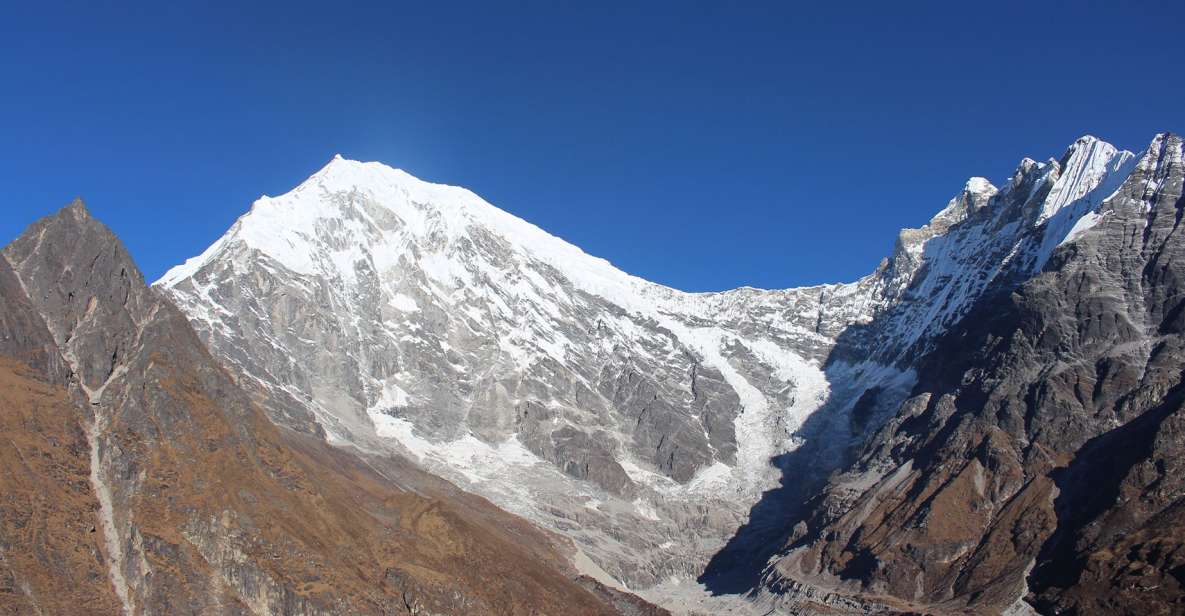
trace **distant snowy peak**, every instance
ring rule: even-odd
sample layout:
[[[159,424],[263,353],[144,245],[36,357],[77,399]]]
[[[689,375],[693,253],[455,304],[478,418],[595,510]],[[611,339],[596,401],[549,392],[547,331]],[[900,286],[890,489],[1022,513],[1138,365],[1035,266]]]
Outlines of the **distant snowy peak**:
[[[898,233],[897,254],[905,253],[914,257],[920,254],[925,242],[936,236],[945,234],[949,228],[964,221],[973,213],[986,205],[998,191],[986,178],[974,177],[967,181],[962,192],[956,196],[923,227],[915,229],[909,228],[903,229]]]
[[[1130,172],[1131,166],[1135,161],[1135,154],[1125,150],[1119,150],[1110,144],[1088,135],[1077,140],[1055,166],[1051,178],[1054,184],[1044,202],[1036,222],[1040,223],[1054,216],[1064,207],[1091,195],[1091,204],[1096,205],[1115,191]]]
[[[336,156],[323,168],[293,190],[278,197],[261,197],[224,237],[204,253],[167,272],[158,283],[168,288],[191,276],[230,244],[237,242],[262,253],[296,274],[352,277],[350,271],[359,259],[371,259],[379,272],[398,265],[398,258],[410,250],[427,264],[451,257],[475,241],[475,229],[505,242],[516,257],[534,259],[558,270],[580,289],[629,305],[637,294],[668,296],[673,291],[624,273],[605,260],[586,254],[583,250],[492,205],[465,188],[423,181],[404,171],[376,162],[360,162]],[[445,267],[428,268],[428,274],[441,274],[440,283],[463,283],[465,276],[449,278],[458,272]]]
[[[1058,246],[1080,237],[1105,214],[1106,201],[1131,173],[1139,157],[1086,135],[1073,143],[1061,158],[1040,163],[1026,157],[999,190],[984,178],[971,178],[961,193],[921,228],[901,230],[892,256],[860,284],[872,288],[866,313],[880,315],[881,331],[867,335],[860,351],[894,364],[925,350],[930,341],[961,319],[983,294],[993,288],[1004,288],[1040,272]]]
[[[997,189],[990,181],[983,177],[976,176],[969,179],[966,183],[963,192],[975,194],[990,193],[994,194]]]
[[[856,282],[770,292],[746,287],[720,293],[685,293],[635,277],[526,221],[497,208],[467,189],[421,180],[404,171],[376,162],[360,162],[337,156],[292,191],[277,197],[260,197],[226,234],[201,254],[168,271],[156,284],[169,289],[194,276],[213,260],[241,262],[256,253],[300,277],[313,277],[353,286],[360,272],[372,271],[381,279],[390,271],[406,272],[411,265],[442,296],[463,290],[474,292],[498,283],[504,295],[516,295],[524,275],[546,296],[557,289],[535,283],[537,273],[550,269],[575,289],[607,300],[631,313],[695,315],[710,318],[746,312],[745,306],[763,304],[770,309],[798,297],[828,298],[832,302],[849,297],[820,318],[816,331],[835,331],[853,322],[865,322],[897,300],[923,270],[923,261],[941,259],[953,249],[985,253],[987,244],[1016,243],[1020,231],[1044,226],[1039,250],[1030,250],[1032,266],[1039,268],[1058,245],[1080,233],[1101,215],[1096,211],[1130,172],[1138,157],[1089,135],[1076,140],[1060,159],[1040,163],[1025,157],[1002,189],[983,177],[974,177],[923,227],[902,229],[891,256],[872,274]],[[954,275],[978,277],[985,264],[932,264]],[[951,231],[990,225],[953,242],[932,243]]]
[[[194,274],[236,240],[300,275],[342,274],[346,277],[361,249],[381,268],[396,265],[391,258],[414,244],[420,251],[446,253],[475,227],[491,232],[521,253],[557,269],[580,289],[608,298],[628,308],[653,307],[652,301],[686,303],[685,294],[631,275],[528,222],[495,207],[466,188],[424,181],[402,170],[376,162],[359,162],[335,154],[328,164],[290,192],[278,197],[261,196],[221,239],[199,255],[169,270],[156,284],[170,287]],[[1027,183],[1034,196],[1045,184],[1053,185],[1045,198],[1040,200],[1029,224],[1039,224],[1055,216],[1065,206],[1085,200],[1095,207],[1118,186],[1136,160],[1135,154],[1086,135],[1073,143],[1060,161],[1039,162],[1024,158],[1003,193]],[[895,254],[916,256],[926,243],[987,205],[1001,191],[984,177],[972,177],[955,197],[922,228],[901,230]],[[328,246],[333,258],[316,262]],[[646,303],[633,300],[639,293],[648,296]],[[339,245],[347,238],[354,246]]]

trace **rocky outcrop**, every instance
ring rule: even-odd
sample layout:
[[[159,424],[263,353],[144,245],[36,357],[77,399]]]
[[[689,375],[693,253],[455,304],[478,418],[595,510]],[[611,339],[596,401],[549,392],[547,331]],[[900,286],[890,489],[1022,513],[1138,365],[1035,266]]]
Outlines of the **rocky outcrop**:
[[[0,265],[0,419],[4,436],[0,539],[0,603],[12,613],[243,614],[617,614],[616,600],[584,586],[567,564],[564,543],[395,457],[354,455],[328,446],[320,436],[276,427],[207,352],[183,314],[147,286],[119,241],[78,202],[35,224],[4,250]]]
[[[1182,210],[1182,140],[1164,134],[1156,139],[1116,190],[1102,194],[1088,216],[1082,216],[1034,277],[1010,276],[1014,284],[997,284],[954,329],[940,337],[918,368],[919,380],[909,399],[863,448],[857,462],[834,478],[813,504],[766,580],[770,588],[800,582],[851,596],[870,597],[895,608],[938,612],[1019,613],[1035,608],[1042,613],[1178,613],[1185,608],[1184,551],[1180,537],[1185,488],[1176,469],[1183,451],[1181,407],[1185,353],[1181,314],[1185,245],[1178,236]],[[1059,223],[1047,217],[1038,223],[1048,227]]]
[[[0,439],[0,594],[0,614],[118,613],[121,604],[108,578],[101,534],[96,533],[98,502],[89,484],[89,449],[84,429],[90,418],[88,410],[78,405],[65,389],[70,375],[44,323],[20,285],[7,260],[0,258]]]

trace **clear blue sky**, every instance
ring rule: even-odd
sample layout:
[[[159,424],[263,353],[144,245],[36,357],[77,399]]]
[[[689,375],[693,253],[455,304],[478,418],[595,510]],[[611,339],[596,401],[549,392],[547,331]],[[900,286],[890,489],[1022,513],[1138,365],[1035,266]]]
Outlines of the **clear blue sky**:
[[[260,194],[280,195],[337,154],[399,166],[425,179],[470,187],[490,201],[640,276],[692,291],[744,286],[781,287],[853,279],[867,272],[890,250],[897,228],[922,224],[974,174],[1003,179],[1021,157],[1057,157],[1075,137],[1089,132],[1128,149],[1142,149],[1158,131],[1185,132],[1185,88],[1182,76],[1184,3],[937,3],[926,5],[827,2],[621,4],[589,3],[512,3],[386,2],[352,8],[320,3],[145,3],[138,8],[43,2],[5,3],[0,8],[0,243],[78,194],[122,237],[150,279],[212,243]]]

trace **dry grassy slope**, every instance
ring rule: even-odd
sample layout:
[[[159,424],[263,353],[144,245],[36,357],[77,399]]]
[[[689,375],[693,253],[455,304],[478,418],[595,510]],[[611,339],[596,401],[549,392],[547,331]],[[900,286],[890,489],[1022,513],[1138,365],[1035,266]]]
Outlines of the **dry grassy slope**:
[[[68,373],[43,322],[26,297],[6,260],[0,258],[0,614],[71,613],[111,614],[117,611],[119,604],[107,576],[101,542],[95,528],[96,501],[89,484],[89,450],[81,422],[84,416],[65,390]]]
[[[62,386],[49,383],[29,365],[0,356],[0,568],[0,614],[116,614],[120,606],[109,581],[95,525],[95,510],[99,507],[89,485],[89,455],[87,442],[79,423],[80,414]]]
[[[126,579],[128,603],[135,614],[616,614],[616,597],[575,578],[550,535],[399,460],[365,461],[311,436],[283,431],[271,423],[210,357],[179,312],[147,287],[117,239],[77,203],[37,223],[4,251],[0,266],[0,302],[38,309],[23,320],[0,316],[0,418],[3,436],[14,446],[0,448],[4,469],[22,469],[2,474],[4,563],[0,600],[12,613],[34,613],[33,599],[44,613],[116,613],[119,605],[110,577]],[[89,481],[90,451],[84,436],[93,412],[98,418],[99,481],[110,491],[115,527],[113,549],[103,548],[104,525],[96,523],[97,502]],[[19,284],[4,284],[8,264],[12,264]],[[107,576],[109,560],[116,561],[118,576]]]

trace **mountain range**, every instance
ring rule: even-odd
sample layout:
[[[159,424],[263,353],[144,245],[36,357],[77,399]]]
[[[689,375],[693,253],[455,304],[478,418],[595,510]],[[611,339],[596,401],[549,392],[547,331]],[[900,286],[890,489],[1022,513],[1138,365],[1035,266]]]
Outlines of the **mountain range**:
[[[858,281],[792,289],[687,293],[636,278],[457,187],[429,183],[383,164],[335,158],[288,194],[260,198],[216,243],[147,286],[119,241],[78,202],[30,227],[0,258],[0,342],[7,451],[0,547],[0,601],[10,613],[68,613],[72,604],[103,613],[711,614],[912,613],[1173,614],[1185,609],[1185,481],[1181,480],[1185,299],[1181,261],[1182,139],[1162,133],[1138,154],[1083,136],[1055,160],[1023,160],[1000,185],[974,177],[922,228],[901,230],[891,254]]]

